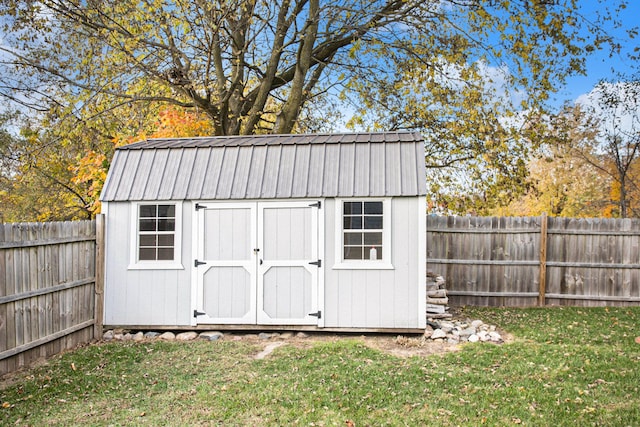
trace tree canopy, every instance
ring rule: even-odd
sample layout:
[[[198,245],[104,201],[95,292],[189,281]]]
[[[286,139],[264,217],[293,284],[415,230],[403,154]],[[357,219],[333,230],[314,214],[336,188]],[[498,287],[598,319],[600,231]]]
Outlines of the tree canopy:
[[[588,21],[579,14],[578,0],[555,2],[541,0],[384,0],[368,2],[357,0],[230,0],[213,2],[201,0],[130,0],[112,1],[54,0],[27,1],[7,0],[0,9],[4,37],[0,46],[0,95],[36,112],[41,126],[32,144],[58,144],[64,147],[76,147],[67,159],[69,170],[78,167],[78,161],[92,152],[107,159],[93,164],[107,164],[115,142],[137,135],[157,121],[157,113],[168,104],[184,112],[192,110],[209,121],[212,134],[219,135],[337,130],[341,115],[356,130],[416,129],[427,136],[428,166],[444,181],[453,166],[464,172],[449,183],[462,188],[470,184],[485,194],[511,194],[525,173],[523,158],[535,140],[535,125],[550,94],[561,85],[567,74],[584,72],[584,60],[589,51],[606,47],[615,51],[619,47],[601,29],[599,20],[613,20],[617,11],[605,7],[597,20]],[[622,8],[626,0],[615,3]]]

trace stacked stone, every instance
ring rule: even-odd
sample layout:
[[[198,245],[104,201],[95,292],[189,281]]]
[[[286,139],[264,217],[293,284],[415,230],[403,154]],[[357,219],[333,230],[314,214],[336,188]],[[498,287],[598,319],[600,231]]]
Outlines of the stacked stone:
[[[430,339],[436,342],[445,342],[451,344],[456,344],[466,342],[474,343],[475,342],[482,342],[503,343],[503,338],[497,330],[495,325],[486,324],[480,320],[451,320],[453,321],[444,320],[442,321],[429,322],[424,335],[425,339]]]
[[[452,317],[452,314],[446,312],[449,310],[448,303],[448,299],[446,289],[446,280],[441,276],[429,271],[427,274],[427,280],[426,284],[427,288],[426,309],[427,319],[447,319]]]

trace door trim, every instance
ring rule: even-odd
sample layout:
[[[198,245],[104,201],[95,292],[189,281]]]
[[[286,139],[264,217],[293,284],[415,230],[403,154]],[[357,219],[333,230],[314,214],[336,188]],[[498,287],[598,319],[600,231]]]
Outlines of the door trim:
[[[200,324],[245,324],[250,325],[256,323],[256,295],[255,288],[257,269],[257,257],[252,253],[249,259],[241,260],[220,260],[213,264],[209,259],[207,265],[196,267],[192,262],[192,301],[193,311],[204,312],[204,274],[213,267],[237,266],[246,269],[250,276],[249,312],[241,318],[212,318],[205,314],[197,317],[191,316],[191,322],[193,326]],[[204,221],[206,211],[212,209],[250,209],[249,222],[250,226],[249,237],[251,247],[256,240],[257,231],[256,226],[256,203],[250,202],[239,202],[235,203],[221,202],[199,202],[206,206],[196,210],[196,203],[193,204],[194,219],[193,224],[193,259],[204,255]]]
[[[311,274],[312,282],[311,306],[308,313],[313,313],[324,309],[318,305],[319,296],[324,291],[320,281],[320,272],[323,268],[308,264],[321,258],[324,252],[320,246],[319,227],[321,212],[321,208],[312,206],[314,200],[274,201],[259,202],[257,206],[258,230],[257,247],[263,251],[264,245],[264,213],[266,209],[291,208],[300,208],[316,210],[311,216],[311,259],[297,260],[296,266],[302,267]],[[271,267],[282,266],[291,266],[293,260],[279,261],[265,261],[267,265],[258,265],[257,277],[257,324],[262,325],[310,325],[319,326],[323,319],[307,315],[303,318],[298,319],[282,318],[272,318],[265,313],[264,306],[264,277]]]
[[[325,325],[325,308],[324,283],[326,266],[324,240],[325,233],[324,216],[325,199],[316,198],[276,201],[256,201],[226,202],[204,200],[192,201],[191,208],[187,207],[193,215],[191,228],[192,242],[192,259],[188,261],[192,271],[191,286],[191,309],[190,314],[195,310],[202,311],[203,286],[202,277],[211,266],[194,267],[193,259],[197,259],[199,255],[204,253],[204,241],[202,237],[204,228],[204,213],[206,209],[195,209],[196,204],[200,204],[212,209],[250,208],[252,217],[251,226],[251,239],[257,249],[265,236],[260,236],[263,224],[263,216],[258,208],[271,207],[308,207],[316,210],[316,215],[312,215],[312,225],[316,232],[312,234],[312,245],[315,250],[315,260],[322,259],[322,267],[309,266],[317,270],[316,279],[316,291],[312,295],[312,306],[311,313],[321,311],[323,315],[319,318],[310,317],[316,321],[300,323],[292,322],[285,319],[273,319],[269,322],[262,322],[258,315],[263,308],[263,291],[259,285],[259,281],[263,280],[259,266],[260,253],[252,252],[250,273],[253,280],[250,304],[253,315],[250,323],[241,323],[236,319],[217,319],[209,321],[202,316],[195,317],[190,315],[191,326],[211,324],[230,324],[249,325],[316,326],[322,329]],[[320,207],[312,207],[317,201],[321,201]]]

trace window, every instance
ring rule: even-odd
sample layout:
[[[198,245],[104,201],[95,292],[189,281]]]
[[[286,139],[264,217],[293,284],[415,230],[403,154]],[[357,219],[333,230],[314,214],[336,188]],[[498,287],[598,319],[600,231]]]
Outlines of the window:
[[[175,221],[175,205],[139,205],[139,236],[138,259],[142,261],[153,260],[174,260]]]
[[[390,263],[389,249],[390,211],[390,199],[381,200],[337,200],[336,215],[341,221],[340,234],[336,236],[336,263],[333,268],[363,268],[388,269],[393,268]]]
[[[383,201],[366,202],[358,201],[345,201],[343,207],[343,258],[346,260],[375,260],[382,259],[383,255],[382,241],[383,227]]]
[[[130,268],[183,268],[180,264],[180,244],[179,240],[181,203],[164,203],[152,204],[140,203],[134,205],[133,212],[134,216],[135,231],[132,242],[132,256]]]

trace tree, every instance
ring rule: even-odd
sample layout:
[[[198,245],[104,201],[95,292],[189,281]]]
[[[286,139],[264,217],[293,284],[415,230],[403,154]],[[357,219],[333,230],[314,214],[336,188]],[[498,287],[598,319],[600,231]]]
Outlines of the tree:
[[[67,220],[91,217],[87,201],[87,189],[82,185],[77,185],[72,182],[73,175],[69,169],[67,160],[78,152],[78,146],[71,144],[60,145],[51,133],[34,131],[26,124],[22,124],[21,134],[17,135],[7,129],[20,126],[17,116],[5,117],[0,122],[3,129],[0,134],[0,213],[5,221],[30,221]]]
[[[6,37],[2,50],[11,58],[4,63],[16,69],[3,80],[10,96],[25,103],[58,102],[54,90],[59,87],[85,102],[102,102],[107,97],[106,110],[133,102],[168,102],[182,107],[199,108],[210,116],[216,134],[252,134],[264,126],[276,133],[291,133],[304,105],[337,86],[365,81],[393,81],[400,65],[409,60],[437,70],[449,62],[472,61],[485,57],[510,64],[518,82],[526,86],[532,101],[542,101],[567,73],[582,70],[583,46],[600,46],[604,40],[597,26],[580,19],[574,0],[565,5],[539,0],[503,2],[472,0],[459,1],[387,0],[373,2],[304,0],[261,1],[257,0],[210,2],[205,1],[125,0],[116,2],[55,0],[21,1],[7,1],[3,19]],[[577,31],[588,25],[594,38],[588,41]]]
[[[545,212],[551,216],[568,217],[593,217],[608,216],[610,180],[597,169],[569,150],[565,151],[566,146],[545,147],[545,154],[536,156],[529,161],[528,165],[529,175],[527,181],[527,189],[523,195],[510,201],[508,205],[495,208],[490,212],[494,215],[507,216],[538,216]]]
[[[124,0],[116,2],[67,0],[5,1],[0,13],[5,36],[0,47],[0,95],[40,112],[41,134],[56,135],[39,141],[84,149],[69,150],[68,164],[85,158],[77,166],[75,182],[89,184],[82,170],[107,166],[117,135],[136,135],[154,121],[149,118],[167,104],[205,114],[215,135],[336,129],[337,102],[367,107],[369,116],[385,119],[368,122],[360,110],[352,123],[359,129],[420,129],[428,136],[429,168],[439,171],[432,182],[452,175],[449,168],[472,172],[449,182],[459,186],[448,195],[474,187],[470,199],[487,200],[494,195],[513,197],[521,184],[529,139],[519,137],[518,132],[532,125],[506,126],[502,117],[524,112],[530,117],[538,116],[547,96],[571,73],[584,71],[584,54],[590,50],[617,46],[600,30],[599,22],[582,20],[576,0],[561,4],[540,0],[493,1],[473,0],[382,0],[364,3],[358,0],[236,0],[218,1]],[[505,87],[512,87],[517,96],[491,98],[494,87],[486,80],[488,64],[498,64]],[[612,19],[607,8],[599,19]],[[87,187],[94,194],[96,181]]]
[[[114,147],[150,138],[189,137],[207,136],[212,133],[211,123],[200,111],[186,111],[182,108],[174,106],[169,106],[158,110],[156,121],[145,126],[133,135],[124,133],[116,135],[111,142]],[[77,161],[68,167],[73,173],[72,183],[87,186],[87,197],[90,202],[90,212],[99,214],[100,206],[99,196],[106,178],[110,158],[102,152],[94,150],[89,150],[82,157],[78,156]]]
[[[617,206],[616,216],[623,218],[640,215],[640,193],[640,182],[638,178],[638,173],[640,158],[640,80],[628,80],[614,83],[601,81],[588,96],[590,103],[582,107],[590,114],[590,119],[597,122],[598,132],[596,140],[586,140],[576,148],[581,157],[591,165],[610,177],[614,183],[611,194]]]

